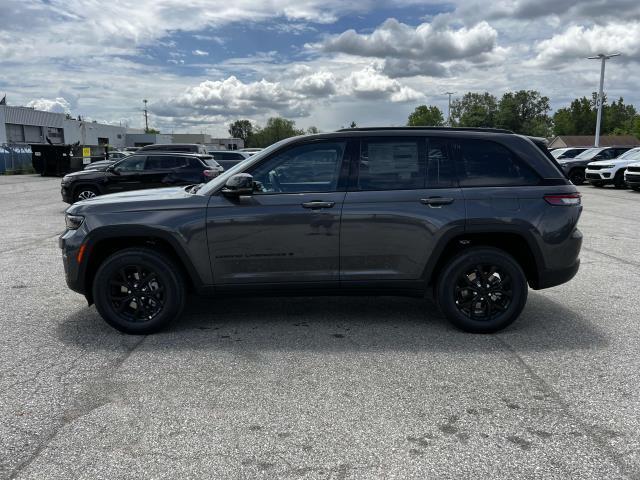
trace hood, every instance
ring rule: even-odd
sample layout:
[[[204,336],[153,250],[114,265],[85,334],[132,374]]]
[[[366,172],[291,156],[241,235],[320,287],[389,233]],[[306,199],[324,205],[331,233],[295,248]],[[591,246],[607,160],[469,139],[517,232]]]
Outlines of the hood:
[[[90,179],[103,178],[107,175],[111,175],[111,174],[102,170],[93,169],[91,170],[82,170],[75,172],[70,173],[64,176],[62,180],[63,182],[68,181],[74,181],[82,179]]]
[[[609,160],[600,160],[592,162],[591,161],[589,165],[613,165],[617,167],[620,166],[625,166],[634,163],[638,162],[638,160],[626,159],[611,159]]]
[[[186,192],[186,187],[173,187],[139,190],[103,195],[75,203],[67,209],[68,213],[75,214],[90,213],[94,211],[98,212],[119,212],[163,209],[184,208],[194,203],[202,203],[206,205],[208,198],[198,195],[191,194]]]

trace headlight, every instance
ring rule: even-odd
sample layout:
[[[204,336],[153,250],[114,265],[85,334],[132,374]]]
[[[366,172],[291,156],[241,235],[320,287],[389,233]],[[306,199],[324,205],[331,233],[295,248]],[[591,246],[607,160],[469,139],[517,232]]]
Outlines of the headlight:
[[[65,214],[65,223],[67,228],[71,230],[75,230],[79,228],[82,224],[84,220],[84,217],[79,215],[75,215]]]

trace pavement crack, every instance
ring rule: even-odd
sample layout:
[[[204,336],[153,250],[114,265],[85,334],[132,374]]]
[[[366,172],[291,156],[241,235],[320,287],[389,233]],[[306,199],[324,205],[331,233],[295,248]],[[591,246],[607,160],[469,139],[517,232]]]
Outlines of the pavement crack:
[[[618,262],[627,265],[631,265],[636,267],[640,267],[640,262],[635,262],[635,261],[623,258],[603,252],[602,251],[583,246],[582,245],[582,250],[601,255]]]
[[[36,460],[41,454],[51,443],[62,429],[99,408],[110,402],[104,401],[93,402],[85,401],[77,403],[75,407],[64,413],[59,423],[38,444],[34,451],[24,460],[17,465],[11,472],[8,477],[9,480],[14,480]],[[120,368],[142,343],[147,339],[146,335],[132,345],[106,369],[111,377]]]
[[[615,451],[607,441],[602,437],[600,429],[596,426],[589,424],[577,416],[572,412],[571,407],[548,383],[529,366],[513,346],[497,335],[493,337],[511,354],[515,357],[517,363],[540,388],[549,399],[551,399],[559,406],[562,413],[579,427],[584,433],[612,462],[626,478],[637,478],[637,472],[628,465],[619,453]]]

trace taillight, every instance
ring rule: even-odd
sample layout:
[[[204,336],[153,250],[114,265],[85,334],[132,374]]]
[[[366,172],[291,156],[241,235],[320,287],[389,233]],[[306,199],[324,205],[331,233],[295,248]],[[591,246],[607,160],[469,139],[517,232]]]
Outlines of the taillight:
[[[214,178],[218,176],[219,175],[219,171],[217,170],[208,170],[210,169],[202,171],[205,178]]]
[[[572,193],[570,194],[550,194],[544,196],[545,201],[550,204],[556,206],[566,206],[581,205],[581,193]]]

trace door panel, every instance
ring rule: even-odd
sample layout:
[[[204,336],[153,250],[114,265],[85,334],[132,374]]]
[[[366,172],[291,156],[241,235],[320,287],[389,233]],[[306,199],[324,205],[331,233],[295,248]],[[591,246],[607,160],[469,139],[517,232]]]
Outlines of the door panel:
[[[465,206],[461,190],[457,186],[455,178],[455,168],[445,140],[434,137],[390,137],[365,138],[361,141],[357,175],[352,182],[352,191],[348,192],[344,203],[341,224],[341,281],[374,280],[417,280],[421,278],[431,254],[442,237],[456,231],[463,231],[465,222]]]
[[[341,139],[298,144],[279,150],[246,172],[253,175],[255,190],[253,195],[230,199],[220,194],[212,196],[208,206],[207,227],[210,256],[215,284],[280,283],[305,282],[339,282],[340,216],[345,195],[346,162],[345,155],[348,142]]]
[[[209,248],[215,284],[242,283],[272,283],[308,281],[337,281],[339,273],[339,238],[340,214],[345,192],[317,193],[258,195],[231,200],[221,195],[211,197],[208,209],[207,224]],[[317,201],[334,205],[328,208],[305,208],[302,204]]]
[[[341,224],[341,281],[370,280],[415,280],[420,278],[423,273],[430,255],[441,237],[455,231],[464,229],[465,210],[464,201],[459,188],[393,191],[378,191],[348,192],[344,203]],[[430,206],[421,201],[436,197],[446,204]]]

